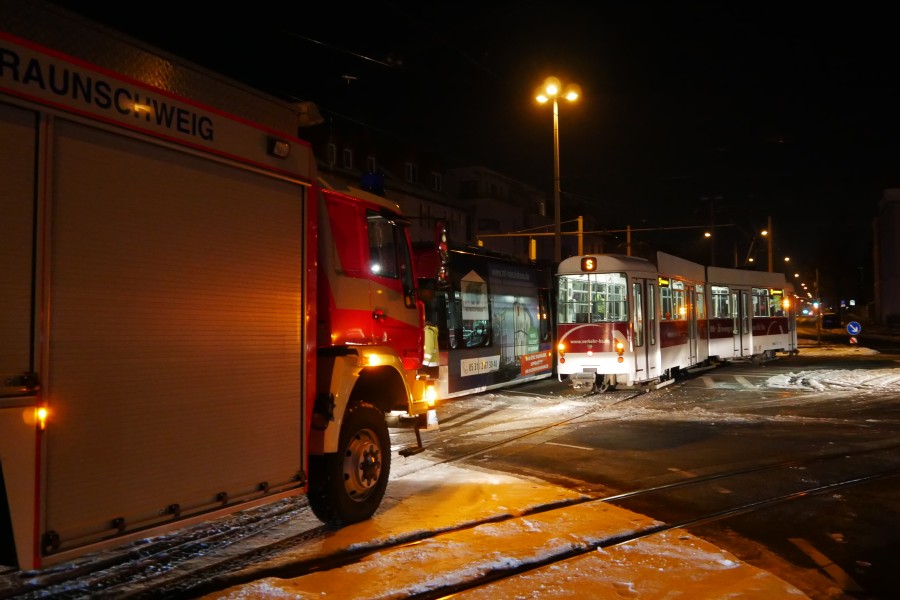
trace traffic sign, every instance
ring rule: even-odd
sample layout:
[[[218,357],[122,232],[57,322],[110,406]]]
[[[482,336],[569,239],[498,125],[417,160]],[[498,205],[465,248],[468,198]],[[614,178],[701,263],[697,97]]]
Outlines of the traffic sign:
[[[857,340],[857,338],[853,336],[852,335],[849,339],[849,343],[852,345],[854,345],[858,343]]]
[[[847,326],[847,331],[851,336],[858,335],[861,331],[861,325],[855,321],[850,321]]]

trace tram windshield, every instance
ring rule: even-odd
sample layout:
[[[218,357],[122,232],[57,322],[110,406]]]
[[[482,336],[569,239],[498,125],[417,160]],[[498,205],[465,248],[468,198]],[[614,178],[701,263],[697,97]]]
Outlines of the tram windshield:
[[[610,322],[624,322],[628,320],[626,277],[624,273],[589,273],[583,274],[560,276],[558,280],[558,324]]]

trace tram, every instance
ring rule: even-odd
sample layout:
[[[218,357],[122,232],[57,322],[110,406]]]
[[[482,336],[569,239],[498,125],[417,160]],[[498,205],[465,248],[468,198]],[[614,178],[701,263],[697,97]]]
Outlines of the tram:
[[[658,251],[655,262],[639,257],[610,254],[585,255],[567,258],[560,263],[557,274],[556,368],[560,381],[567,378],[575,388],[588,388],[597,391],[619,388],[657,388],[672,383],[681,372],[712,367],[719,362],[741,359],[766,360],[774,358],[777,352],[796,352],[796,317],[790,297],[792,290],[782,274],[709,267]]]
[[[710,312],[709,331],[709,354],[719,360],[749,359],[757,361],[774,359],[778,352],[797,353],[796,305],[793,286],[786,282],[783,274],[716,267],[707,267]]]
[[[553,372],[553,349],[551,317],[551,296],[552,268],[473,246],[450,245],[444,252],[442,278],[418,279],[426,313],[425,355],[429,365],[437,371],[441,398],[449,398],[472,394],[551,377]],[[441,271],[433,262],[436,258],[432,248],[415,249],[417,273],[435,273]]]

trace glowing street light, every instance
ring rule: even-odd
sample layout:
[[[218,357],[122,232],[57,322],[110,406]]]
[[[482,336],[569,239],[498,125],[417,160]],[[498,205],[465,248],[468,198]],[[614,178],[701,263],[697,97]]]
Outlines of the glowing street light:
[[[578,99],[581,94],[580,86],[573,84],[568,84],[563,92],[561,81],[555,77],[548,77],[544,82],[542,87],[536,92],[536,100],[542,104],[552,101],[553,113],[554,158],[554,250],[556,263],[561,262],[561,223],[560,190],[559,147],[559,134],[558,103],[559,97],[571,102]]]

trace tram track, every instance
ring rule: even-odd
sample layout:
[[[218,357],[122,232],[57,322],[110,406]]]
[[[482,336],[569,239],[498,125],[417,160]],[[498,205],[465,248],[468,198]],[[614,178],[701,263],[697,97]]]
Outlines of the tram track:
[[[0,585],[0,599],[75,598],[127,598],[194,597],[264,577],[301,577],[305,574],[338,568],[359,562],[373,554],[491,523],[496,523],[590,503],[616,504],[628,500],[747,475],[884,452],[888,455],[900,447],[900,443],[873,443],[867,447],[843,450],[773,462],[752,464],[613,495],[582,494],[580,498],[536,507],[517,515],[502,515],[436,531],[415,531],[406,536],[395,536],[391,542],[352,551],[343,551],[275,568],[257,567],[284,550],[321,539],[329,531],[311,516],[304,498],[295,498],[242,513],[208,528],[193,528],[180,535],[133,545],[116,552],[104,553],[76,564],[49,568],[38,573],[22,573],[16,585]],[[627,542],[675,528],[700,525],[797,499],[900,475],[900,469],[892,469],[736,505],[713,513],[686,518],[633,535],[614,536],[601,543],[608,545]],[[460,463],[553,429],[565,427],[595,412],[595,407],[485,445],[473,450],[432,462],[430,466]],[[273,536],[271,542],[265,539],[270,532],[288,522],[305,518],[307,522],[290,535]],[[493,573],[481,583],[466,583],[464,589],[487,584],[499,577],[512,577],[524,570]],[[553,559],[567,560],[600,546]],[[645,393],[640,392],[615,400],[620,403]],[[545,566],[534,562],[526,570]],[[420,598],[441,597],[430,592]],[[441,594],[455,593],[454,589],[441,590]],[[248,541],[253,541],[250,548],[241,547]]]
[[[516,515],[504,515],[430,532],[418,532],[405,538],[393,538],[391,543],[378,544],[354,551],[346,551],[270,568],[257,568],[241,576],[231,576],[193,589],[199,593],[205,594],[263,578],[299,579],[312,574],[349,567],[363,563],[367,558],[377,554],[399,552],[414,545],[419,548],[424,541],[437,542],[486,525],[527,521],[539,515],[546,515],[594,505],[619,504],[624,500],[670,492],[675,489],[706,485],[759,472],[788,469],[814,462],[847,459],[848,453],[842,452],[831,455],[802,458],[770,464],[730,470],[614,495],[584,495],[580,498],[536,507]],[[473,577],[439,586],[425,592],[411,593],[406,597],[424,600],[448,596],[554,564],[559,564],[599,549],[641,540],[669,531],[711,524],[778,505],[900,476],[900,466],[823,484],[799,487],[789,492],[737,503],[719,510],[691,515],[672,522],[655,521],[636,531],[624,530],[590,541],[583,541],[568,549],[554,553],[536,552],[534,560],[520,561],[508,568],[496,568]],[[862,450],[850,456],[864,455],[879,451],[887,453],[893,452],[900,444]],[[398,556],[397,561],[402,562],[403,558]]]

